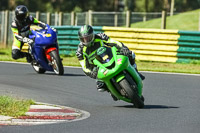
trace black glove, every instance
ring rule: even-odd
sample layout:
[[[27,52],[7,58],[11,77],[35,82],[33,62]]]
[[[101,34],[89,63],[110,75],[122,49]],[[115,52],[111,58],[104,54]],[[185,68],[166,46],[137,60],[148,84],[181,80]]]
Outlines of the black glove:
[[[40,22],[40,23],[37,25],[43,29],[46,29],[47,27],[45,23]]]
[[[129,56],[131,52],[127,47],[123,47],[121,48],[120,49],[120,54],[127,56]]]
[[[99,68],[95,67],[90,74],[90,77],[94,79],[98,78],[97,77],[98,71],[98,69]]]
[[[101,37],[100,38],[103,40],[106,40],[106,42],[109,38],[106,34],[102,33],[98,33],[97,35]]]

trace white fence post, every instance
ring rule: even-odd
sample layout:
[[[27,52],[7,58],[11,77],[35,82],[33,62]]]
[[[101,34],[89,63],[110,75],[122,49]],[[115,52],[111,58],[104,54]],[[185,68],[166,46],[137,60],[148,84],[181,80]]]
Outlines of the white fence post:
[[[3,29],[4,25],[4,11],[1,11],[1,22],[0,27],[1,25],[0,29],[1,27],[0,32],[0,36],[1,34],[0,38],[0,42],[3,42],[3,38],[4,32],[3,34],[4,30],[4,27]]]
[[[55,12],[55,23],[54,23],[56,27],[58,24],[58,14],[59,13]]]
[[[143,18],[143,22],[146,22],[147,20],[147,15],[145,11]]]
[[[119,13],[115,12],[114,19],[114,26],[117,27],[118,25],[118,14]]]
[[[170,16],[173,16],[174,8],[174,0],[171,0],[171,7],[170,12]]]
[[[4,25],[5,23],[4,28],[4,43],[3,47],[5,48],[7,46],[8,38],[8,31],[9,17],[9,12],[7,9],[5,12],[4,23],[5,21]]]
[[[63,13],[61,12],[59,12],[59,23],[58,21],[59,24],[57,25],[61,26],[63,21]]]
[[[71,25],[75,25],[75,12],[73,10],[71,13]]]
[[[40,18],[40,12],[38,10],[36,13],[36,19],[39,20]]]
[[[130,27],[131,14],[131,12],[130,11],[126,11],[126,27]]]
[[[88,13],[88,19],[89,25],[92,25],[92,10],[89,10]]]
[[[87,12],[85,12],[85,24],[88,24],[89,22],[88,23],[89,19],[89,11]]]
[[[51,13],[49,11],[47,14],[47,24],[51,25]]]
[[[164,9],[162,12],[162,18],[161,25],[161,29],[166,29],[166,11]]]

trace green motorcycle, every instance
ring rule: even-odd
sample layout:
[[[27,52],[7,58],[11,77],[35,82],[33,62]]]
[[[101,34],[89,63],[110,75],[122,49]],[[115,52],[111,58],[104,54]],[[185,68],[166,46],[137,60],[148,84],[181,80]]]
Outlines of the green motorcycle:
[[[94,58],[93,63],[97,66],[98,70],[97,78],[100,80],[104,81],[108,88],[108,92],[110,92],[113,97],[117,100],[122,100],[131,103],[133,103],[136,108],[143,108],[144,106],[144,98],[142,95],[142,89],[143,85],[142,81],[140,77],[133,66],[130,64],[129,59],[127,56],[122,55],[119,53],[117,48],[115,47],[110,48],[110,47],[103,46],[99,48],[98,48],[95,55],[95,60]]]

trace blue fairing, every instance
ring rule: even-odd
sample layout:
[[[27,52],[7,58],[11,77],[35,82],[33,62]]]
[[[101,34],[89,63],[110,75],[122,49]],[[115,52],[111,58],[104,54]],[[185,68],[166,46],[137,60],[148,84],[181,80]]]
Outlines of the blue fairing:
[[[53,71],[53,70],[52,66],[50,66],[46,58],[45,51],[46,48],[55,47],[58,49],[57,41],[57,37],[56,32],[51,29],[49,25],[47,25],[47,29],[41,29],[37,31],[33,30],[32,29],[32,34],[29,35],[29,38],[34,40],[34,45],[32,49],[32,53],[35,59],[40,65],[43,68],[48,71]]]
[[[39,45],[42,46],[46,46],[51,45],[56,43],[57,39],[56,31],[55,33],[50,27],[47,31],[45,29],[40,29],[42,30],[36,31],[32,30],[32,34],[28,36],[30,37],[29,38],[33,39],[34,37],[35,41],[34,39],[35,43],[35,46]],[[46,32],[45,34],[45,30]]]

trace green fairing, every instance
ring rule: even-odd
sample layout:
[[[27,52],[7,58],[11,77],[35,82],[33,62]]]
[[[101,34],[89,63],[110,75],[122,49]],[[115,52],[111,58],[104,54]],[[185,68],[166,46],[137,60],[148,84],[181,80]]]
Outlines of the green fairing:
[[[118,80],[115,82],[120,82],[121,80],[125,78],[126,77],[122,74],[119,75],[120,72],[124,70],[126,70],[131,74],[135,81],[137,85],[138,89],[138,94],[141,98],[142,94],[142,88],[143,86],[142,81],[140,77],[134,68],[130,63],[128,57],[127,57],[123,55],[117,55],[117,49],[116,47],[112,47],[113,58],[108,62],[104,64],[102,64],[96,59],[93,61],[95,65],[97,65],[99,68],[97,78],[104,81],[108,87],[111,93],[119,99],[126,101],[131,103],[131,100],[123,96],[115,89],[110,80],[111,79],[116,76],[117,76],[116,80]],[[106,67],[110,66],[115,60],[115,64],[119,64],[117,65],[115,65],[115,67],[111,69],[107,69]],[[108,72],[105,74],[106,70]]]

